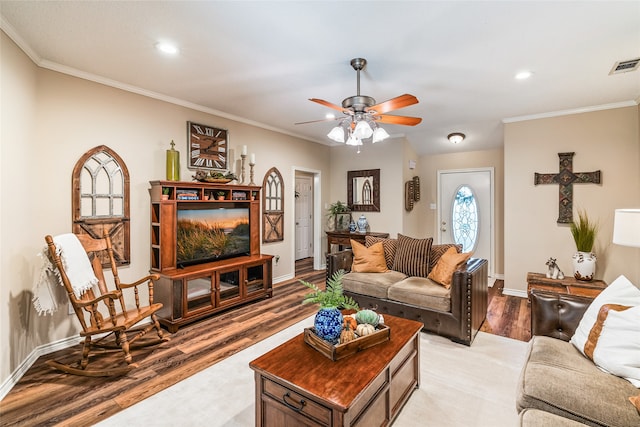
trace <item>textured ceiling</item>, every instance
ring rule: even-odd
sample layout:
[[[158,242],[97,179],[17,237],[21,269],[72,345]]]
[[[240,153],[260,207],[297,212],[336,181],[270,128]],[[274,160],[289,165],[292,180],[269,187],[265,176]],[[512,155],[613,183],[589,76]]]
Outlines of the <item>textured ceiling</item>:
[[[356,73],[348,64],[353,57],[364,57],[369,63],[362,74],[361,93],[382,101],[407,92],[418,97],[421,103],[390,113],[424,118],[417,127],[383,125],[394,136],[405,136],[419,155],[496,148],[503,144],[503,119],[613,104],[630,105],[640,99],[640,71],[608,75],[615,62],[640,57],[640,1],[593,1],[577,2],[505,1],[277,1],[171,1],[92,2],[84,1],[0,1],[1,26],[40,66],[201,107],[224,116],[264,126],[324,144],[332,143],[325,137],[333,124],[326,122],[295,126],[295,122],[322,119],[330,110],[307,99],[320,98],[336,104],[356,93]],[[153,48],[160,40],[174,41],[181,50],[176,57],[166,57]],[[468,138],[456,147],[446,141],[446,134],[463,131]],[[514,80],[514,75],[525,68],[535,73],[526,81]]]

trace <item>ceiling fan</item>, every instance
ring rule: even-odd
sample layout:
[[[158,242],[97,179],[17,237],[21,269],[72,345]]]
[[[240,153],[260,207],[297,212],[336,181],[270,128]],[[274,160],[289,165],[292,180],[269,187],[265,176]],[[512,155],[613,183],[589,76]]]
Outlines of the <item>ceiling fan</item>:
[[[341,117],[295,123],[297,124],[306,124],[327,121],[340,120],[340,123],[327,135],[330,139],[350,145],[362,145],[362,140],[371,138],[373,142],[378,142],[390,136],[382,127],[378,127],[378,123],[414,126],[420,123],[423,119],[416,117],[390,115],[385,113],[416,104],[420,101],[414,96],[409,94],[404,94],[377,104],[374,98],[360,94],[360,72],[368,62],[363,58],[353,58],[350,63],[353,68],[357,73],[357,95],[343,99],[341,106],[316,98],[310,98],[311,101],[341,112],[346,116]]]

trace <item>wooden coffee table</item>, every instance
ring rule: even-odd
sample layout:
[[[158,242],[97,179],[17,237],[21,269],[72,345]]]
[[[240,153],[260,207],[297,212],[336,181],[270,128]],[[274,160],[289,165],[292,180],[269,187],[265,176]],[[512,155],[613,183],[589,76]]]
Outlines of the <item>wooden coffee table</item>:
[[[384,314],[385,324],[391,329],[390,340],[340,360],[334,362],[304,342],[302,333],[251,362],[250,366],[255,372],[256,396],[256,426],[324,426],[387,425],[393,421],[411,394],[419,385],[419,333],[423,326],[421,322],[399,318]]]

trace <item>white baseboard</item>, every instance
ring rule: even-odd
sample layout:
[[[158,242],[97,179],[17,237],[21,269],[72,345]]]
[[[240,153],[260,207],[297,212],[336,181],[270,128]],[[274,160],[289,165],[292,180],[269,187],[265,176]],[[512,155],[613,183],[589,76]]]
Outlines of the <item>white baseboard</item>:
[[[525,290],[515,289],[504,288],[503,290],[503,294],[506,295],[514,296],[524,298],[528,298],[527,292]]]
[[[295,278],[295,274],[293,273],[289,273],[291,274],[288,274],[281,276],[272,279],[272,283],[275,284],[283,282]]]
[[[36,362],[39,357],[64,349],[71,347],[79,343],[83,339],[78,336],[74,336],[46,344],[37,347],[21,362],[13,373],[4,381],[0,387],[0,400],[2,400],[35,362]]]

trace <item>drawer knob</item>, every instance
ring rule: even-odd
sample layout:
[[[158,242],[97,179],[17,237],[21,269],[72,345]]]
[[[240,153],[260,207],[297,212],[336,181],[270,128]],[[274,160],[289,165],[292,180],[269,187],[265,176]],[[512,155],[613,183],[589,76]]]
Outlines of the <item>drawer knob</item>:
[[[288,392],[283,395],[283,401],[287,407],[291,408],[292,409],[297,412],[299,412],[306,406],[306,402],[303,398],[298,402],[297,402],[290,396],[289,392]],[[288,400],[290,400],[296,404],[294,404],[290,403]]]

